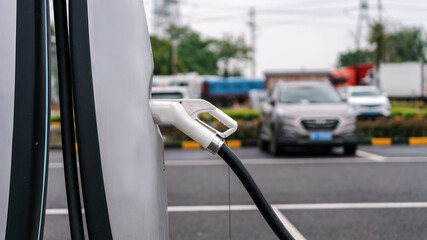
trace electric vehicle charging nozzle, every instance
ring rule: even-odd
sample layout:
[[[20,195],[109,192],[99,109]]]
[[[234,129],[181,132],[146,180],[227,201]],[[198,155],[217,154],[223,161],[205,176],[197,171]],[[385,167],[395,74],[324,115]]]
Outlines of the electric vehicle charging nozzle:
[[[224,143],[224,139],[226,138],[237,130],[237,122],[210,103],[201,99],[185,99],[157,100],[150,99],[150,106],[153,119],[156,124],[170,124],[174,126],[198,143],[204,148],[213,154],[219,153],[218,152]],[[208,113],[229,128],[225,131],[221,132],[208,125],[199,119],[198,116],[203,113]]]

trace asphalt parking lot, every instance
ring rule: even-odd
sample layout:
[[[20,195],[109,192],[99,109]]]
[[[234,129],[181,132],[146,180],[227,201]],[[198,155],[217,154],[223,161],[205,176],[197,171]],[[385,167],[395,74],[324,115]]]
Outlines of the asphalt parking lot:
[[[291,228],[294,236],[300,239],[427,239],[427,147],[394,146],[388,147],[362,146],[355,157],[344,157],[339,149],[329,152],[315,152],[299,151],[278,157],[274,157],[255,148],[235,149],[236,154],[241,158],[267,198],[286,226]],[[276,239],[236,177],[220,159],[203,150],[191,150],[167,149],[165,154],[168,190],[170,240],[209,239]],[[52,149],[48,191],[45,239],[70,239],[66,211],[66,201],[61,152]]]

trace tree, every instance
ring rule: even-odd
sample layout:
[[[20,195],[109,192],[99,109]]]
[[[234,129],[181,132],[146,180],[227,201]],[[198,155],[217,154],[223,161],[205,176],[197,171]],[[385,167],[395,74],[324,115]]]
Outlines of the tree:
[[[251,47],[247,46],[243,37],[242,36],[235,38],[231,35],[226,35],[223,39],[216,42],[216,49],[219,60],[223,65],[223,73],[224,77],[228,77],[231,66],[230,66],[232,61],[240,62],[245,61],[250,59],[249,54],[251,51]],[[236,65],[233,71],[236,71]]]
[[[167,28],[166,31],[172,41],[175,40],[181,40],[182,37],[189,34],[194,32],[189,28],[191,27],[185,26],[178,26],[172,25]]]
[[[171,41],[168,39],[163,39],[153,35],[154,36],[150,36],[151,45],[153,54],[154,68],[154,75],[167,75],[171,74],[171,68],[172,70],[171,61]]]
[[[378,70],[380,62],[393,62],[416,61],[420,61],[427,62],[427,38],[423,29],[418,27],[404,27],[394,32],[387,33],[383,24],[376,22],[370,28],[368,42],[371,44],[372,50],[366,49],[368,50],[349,51],[339,55],[338,66],[340,67],[355,63],[364,62],[369,62],[374,61]]]
[[[198,33],[194,32],[190,32],[182,36],[178,48],[178,53],[179,59],[183,64],[186,70],[190,72],[196,72],[201,75],[216,74],[218,70],[217,64],[218,58],[216,54],[212,49],[212,46],[215,41],[211,39],[202,39]]]
[[[418,61],[426,61],[427,40],[423,29],[416,27],[404,27],[395,32],[387,33],[385,32],[384,27],[381,23],[377,23],[371,26],[368,42],[374,45],[375,58],[376,64],[382,61],[389,62]]]
[[[237,63],[250,59],[249,54],[251,50],[246,44],[243,37],[239,37],[235,38],[230,35],[226,35],[223,39],[218,40],[207,38],[202,38],[200,34],[187,27],[182,27],[172,26],[166,31],[171,39],[165,39],[155,36],[151,36],[151,41],[155,66],[154,71],[154,75],[164,75],[189,72],[196,72],[202,75],[218,73],[218,63],[222,63],[224,76],[228,76],[231,71],[233,75],[242,72]]]
[[[375,46],[374,55],[375,65],[378,70],[380,65],[380,64],[384,57],[386,43],[385,40],[385,36],[384,27],[382,23],[378,22],[374,24],[371,27],[368,40],[370,44],[374,44]]]
[[[150,36],[151,43],[153,55],[154,65],[154,75],[170,75],[172,72],[171,47],[172,45],[170,40],[168,39],[162,39],[156,36]]]
[[[168,34],[170,38],[172,45],[171,59],[172,63],[172,73],[175,74],[181,72],[185,72],[185,68],[183,64],[178,58],[178,47],[180,43],[181,38],[191,32],[190,28],[187,26],[180,27],[182,26],[171,25],[166,31]]]
[[[427,41],[424,32],[419,28],[411,27],[413,28],[404,28],[396,32],[391,34],[387,37],[385,53],[386,61],[396,62],[411,61],[421,61],[426,62],[426,57]]]
[[[170,26],[167,31],[169,35],[170,39],[165,39],[154,36],[150,36],[151,40],[155,67],[154,72],[155,75],[166,75],[178,73],[192,72],[196,72],[201,75],[206,74],[216,74],[218,70],[217,64],[218,60],[216,53],[213,49],[213,45],[216,41],[212,39],[204,39],[196,32],[187,27]]]
[[[338,67],[343,67],[351,64],[360,63],[364,63],[371,62],[370,53],[364,50],[357,50],[355,51],[348,51],[340,54],[339,57],[338,63]]]

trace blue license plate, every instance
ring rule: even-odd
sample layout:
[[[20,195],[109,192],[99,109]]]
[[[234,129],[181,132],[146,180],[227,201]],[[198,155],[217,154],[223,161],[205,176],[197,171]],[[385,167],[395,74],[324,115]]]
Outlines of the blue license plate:
[[[332,132],[328,131],[320,131],[318,132],[310,132],[310,133],[309,137],[310,141],[331,141],[333,138]]]
[[[377,111],[369,110],[366,112],[366,115],[377,115]]]

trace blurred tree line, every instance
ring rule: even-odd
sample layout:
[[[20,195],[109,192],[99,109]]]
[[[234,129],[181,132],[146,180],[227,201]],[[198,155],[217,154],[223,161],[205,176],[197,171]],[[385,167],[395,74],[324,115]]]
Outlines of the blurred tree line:
[[[419,27],[402,27],[394,31],[387,32],[383,24],[377,22],[370,26],[369,36],[367,40],[370,46],[366,49],[362,49],[340,53],[338,61],[338,67],[342,67],[351,64],[365,62],[373,62],[377,67],[380,62],[393,62],[416,61],[420,61],[427,62],[426,56],[427,52],[427,38],[424,30]]]
[[[227,35],[222,39],[204,38],[198,33],[187,27],[180,27],[172,26],[167,30],[168,38],[162,38],[152,34],[150,37],[154,61],[154,75],[167,75],[179,73],[196,72],[201,75],[214,75],[219,74],[224,76],[235,75],[241,75],[241,70],[235,63],[243,62],[250,59],[249,55],[252,50],[245,42],[243,37],[235,37],[231,35]]]

